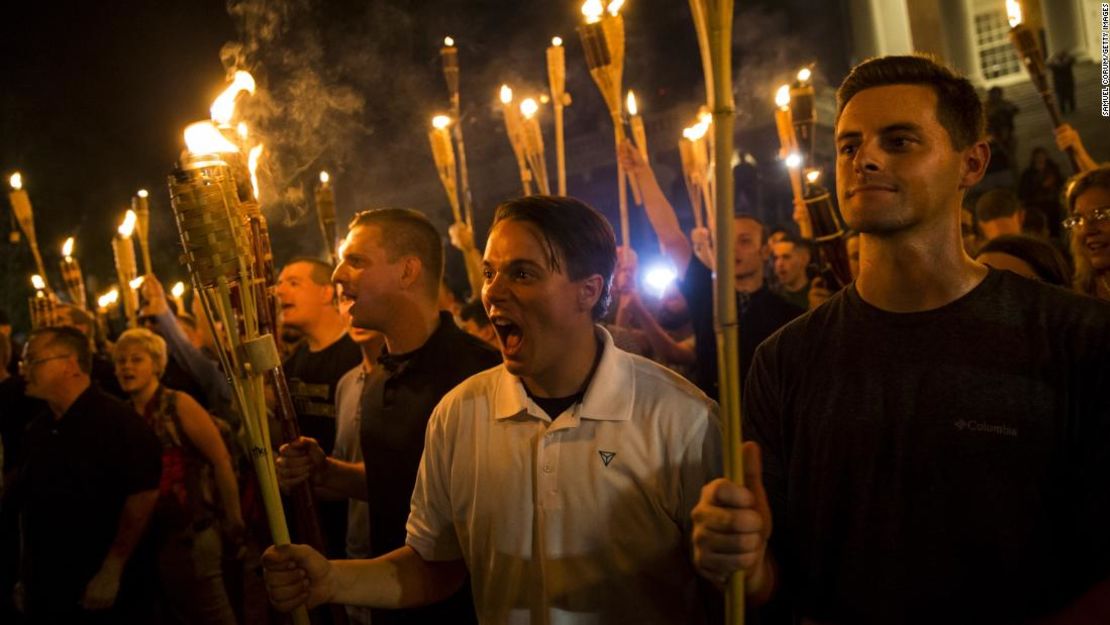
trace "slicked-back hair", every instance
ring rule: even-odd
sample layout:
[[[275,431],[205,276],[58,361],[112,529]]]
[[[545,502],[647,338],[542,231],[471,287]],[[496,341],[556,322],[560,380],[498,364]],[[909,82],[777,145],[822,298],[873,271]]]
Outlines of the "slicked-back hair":
[[[90,340],[84,333],[74,327],[60,326],[37,328],[30,333],[27,343],[39,336],[46,337],[42,347],[60,347],[74,354],[80,371],[87,375],[91,373],[92,359],[92,350]]]
[[[434,298],[438,296],[439,287],[444,271],[444,258],[443,241],[433,225],[424,215],[414,210],[393,208],[365,210],[357,213],[349,226],[349,230],[361,226],[375,226],[381,230],[381,245],[389,262],[395,262],[403,256],[413,256],[421,261],[427,294]]]
[[[286,262],[283,268],[300,263],[307,264],[311,266],[310,277],[311,281],[319,286],[332,286],[331,278],[334,268],[331,264],[316,257],[304,256],[298,256]]]
[[[915,54],[915,55],[879,57],[867,60],[853,68],[837,91],[837,120],[854,95],[864,90],[877,87],[895,85],[919,85],[931,88],[937,96],[936,116],[941,126],[945,128],[955,150],[964,150],[983,138],[985,131],[984,108],[974,87],[971,83],[931,55]]]
[[[563,272],[572,282],[599,274],[603,279],[603,287],[598,301],[590,312],[594,320],[600,320],[608,310],[612,280],[616,264],[616,242],[614,232],[607,219],[596,210],[578,199],[568,197],[532,195],[505,202],[498,206],[493,221],[493,227],[503,221],[516,221],[533,225],[542,234],[549,270]]]

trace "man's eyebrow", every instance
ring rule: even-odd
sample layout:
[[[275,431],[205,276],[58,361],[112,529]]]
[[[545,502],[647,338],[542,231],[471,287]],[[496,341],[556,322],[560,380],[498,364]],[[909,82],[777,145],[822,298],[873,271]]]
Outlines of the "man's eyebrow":
[[[514,258],[516,259],[510,259],[500,264],[509,269],[523,267],[532,267],[540,269],[544,269],[544,266],[530,259]],[[483,259],[483,267],[490,267],[493,263],[486,259]]]
[[[922,129],[921,125],[910,122],[898,122],[882,127],[879,131],[880,134],[888,134],[901,131],[920,132]],[[837,134],[836,141],[838,142],[850,139],[859,139],[862,135],[862,131],[845,131]]]

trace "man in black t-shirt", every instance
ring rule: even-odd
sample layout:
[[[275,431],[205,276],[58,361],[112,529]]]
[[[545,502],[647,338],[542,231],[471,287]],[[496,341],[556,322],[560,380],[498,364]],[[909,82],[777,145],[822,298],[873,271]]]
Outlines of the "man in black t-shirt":
[[[337,427],[335,408],[335,390],[342,376],[362,361],[361,350],[346,332],[346,321],[337,309],[335,289],[330,280],[332,266],[315,258],[298,258],[287,263],[280,273],[275,290],[280,305],[283,325],[299,330],[305,338],[283,365],[301,433],[318,441],[327,454],[334,449]],[[329,554],[339,558],[345,553],[347,510],[346,501],[320,501],[317,508]]]
[[[48,328],[35,331],[26,345],[21,367],[27,381],[27,395],[44,400],[50,411],[34,419],[27,434],[27,460],[13,486],[13,499],[22,512],[25,551],[23,577],[30,623],[152,623],[150,580],[154,579],[153,554],[141,546],[143,534],[157,498],[162,465],[160,442],[130,406],[106,395],[90,379],[91,355],[87,338],[73,328]]]
[[[457,328],[450,313],[438,311],[437,297],[443,269],[443,250],[440,236],[426,218],[412,210],[382,209],[357,214],[341,250],[342,260],[333,277],[349,309],[353,325],[383,333],[386,343],[378,365],[364,382],[360,408],[362,463],[352,463],[328,457],[318,443],[307,437],[282,448],[277,464],[279,480],[285,488],[311,478],[319,496],[366,499],[370,516],[370,556],[381,556],[404,546],[410,502],[423,449],[428,418],[442,397],[463,380],[500,362],[499,355],[480,340]],[[372,610],[372,622],[378,625],[397,623],[476,623],[468,584],[444,601],[414,610]]]
[[[893,623],[1110,623],[1110,394],[1110,306],[981,265],[966,256],[960,236],[960,209],[965,192],[983,178],[991,154],[983,135],[983,112],[972,84],[924,56],[875,58],[856,67],[838,90],[837,178],[840,207],[849,226],[860,233],[860,273],[856,281],[822,306],[786,326],[758,350],[745,391],[744,487],[722,479],[707,485],[693,514],[695,561],[706,578],[722,584],[735,570],[744,569],[749,604],[764,604],[766,622]]]

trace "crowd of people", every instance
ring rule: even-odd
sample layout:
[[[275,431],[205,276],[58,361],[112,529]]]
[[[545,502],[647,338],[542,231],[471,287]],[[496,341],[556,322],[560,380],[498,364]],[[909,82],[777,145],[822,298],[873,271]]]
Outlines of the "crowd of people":
[[[364,210],[349,225],[337,267],[312,257],[289,260],[276,280],[288,385],[301,436],[274,444],[281,490],[311,489],[324,544],[272,547],[233,398],[202,306],[180,310],[153,275],[141,285],[141,324],[109,340],[86,311],[64,304],[13,353],[10,324],[0,335],[0,361],[19,364],[0,373],[3,497],[0,513],[0,621],[7,623],[269,623],[304,605],[318,623],[699,623],[720,620],[726,580],[743,570],[750,616],[758,623],[1110,623],[1110,307],[1110,167],[1095,164],[1070,126],[1058,130],[1058,146],[1073,150],[1085,171],[1067,182],[1042,148],[1016,188],[975,193],[991,162],[984,108],[971,84],[929,57],[875,58],[854,68],[839,89],[836,139],[838,207],[854,233],[844,240],[854,282],[837,290],[824,281],[822,246],[745,214],[735,215],[733,241],[715,242],[707,231],[685,232],[649,165],[630,144],[618,154],[678,280],[657,294],[643,289],[636,253],[616,245],[613,229],[598,211],[572,197],[528,196],[499,205],[483,251],[472,249],[472,233],[452,230],[479,291],[461,303],[443,292],[444,236],[419,212],[401,209]],[[712,244],[733,248],[743,406],[743,481],[722,478],[722,428],[717,406],[719,358],[714,317]]]

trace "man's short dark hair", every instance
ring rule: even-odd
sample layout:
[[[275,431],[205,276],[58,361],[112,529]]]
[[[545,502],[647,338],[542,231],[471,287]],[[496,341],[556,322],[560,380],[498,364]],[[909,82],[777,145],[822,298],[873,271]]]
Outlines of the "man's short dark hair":
[[[795,250],[803,250],[808,254],[811,262],[815,260],[817,251],[814,242],[810,239],[797,236],[788,236],[782,242],[788,242],[793,244]]]
[[[311,268],[310,274],[310,278],[316,285],[323,286],[332,286],[331,278],[334,268],[330,263],[315,257],[305,256],[298,256],[286,262],[283,268],[300,263],[308,264]]]
[[[1013,192],[1007,189],[993,189],[982,194],[978,199],[975,206],[976,217],[979,223],[1010,217],[1021,210],[1020,200]]]
[[[786,232],[789,237],[790,235],[790,231],[785,229],[776,229],[773,231],[769,230],[762,220],[752,215],[745,213],[739,213],[734,215],[734,220],[745,220],[753,222],[760,227],[760,242],[761,246],[767,244],[772,234],[780,230]]]
[[[393,208],[385,208],[362,211],[357,213],[349,226],[349,230],[359,226],[375,226],[381,230],[381,245],[385,251],[388,262],[394,262],[403,256],[410,255],[420,260],[424,270],[426,292],[433,297],[437,296],[444,269],[444,254],[442,238],[433,225],[424,215],[414,210]]]
[[[597,274],[603,278],[602,292],[591,313],[595,320],[601,319],[608,309],[612,279],[616,263],[616,244],[614,232],[608,221],[595,209],[575,198],[537,195],[533,195],[504,202],[497,207],[492,225],[508,220],[532,224],[539,230],[544,239],[549,270],[562,271],[574,282]]]
[[[939,123],[947,132],[955,150],[964,150],[984,137],[985,121],[983,106],[972,84],[931,55],[918,54],[904,56],[887,56],[870,59],[854,67],[842,83],[837,92],[837,120],[853,96],[866,89],[892,85],[921,85],[933,89],[937,97],[936,115]]]
[[[1006,254],[1026,262],[1033,270],[1040,280],[1046,283],[1067,288],[1071,283],[1071,269],[1064,257],[1050,242],[1024,235],[1002,235],[985,243],[976,253],[976,258],[985,253],[992,252]]]
[[[33,330],[28,339],[28,343],[39,335],[46,337],[44,347],[61,347],[73,353],[81,372],[87,375],[91,372],[92,360],[92,352],[90,339],[78,329],[71,327],[55,326],[57,327],[44,327]]]

